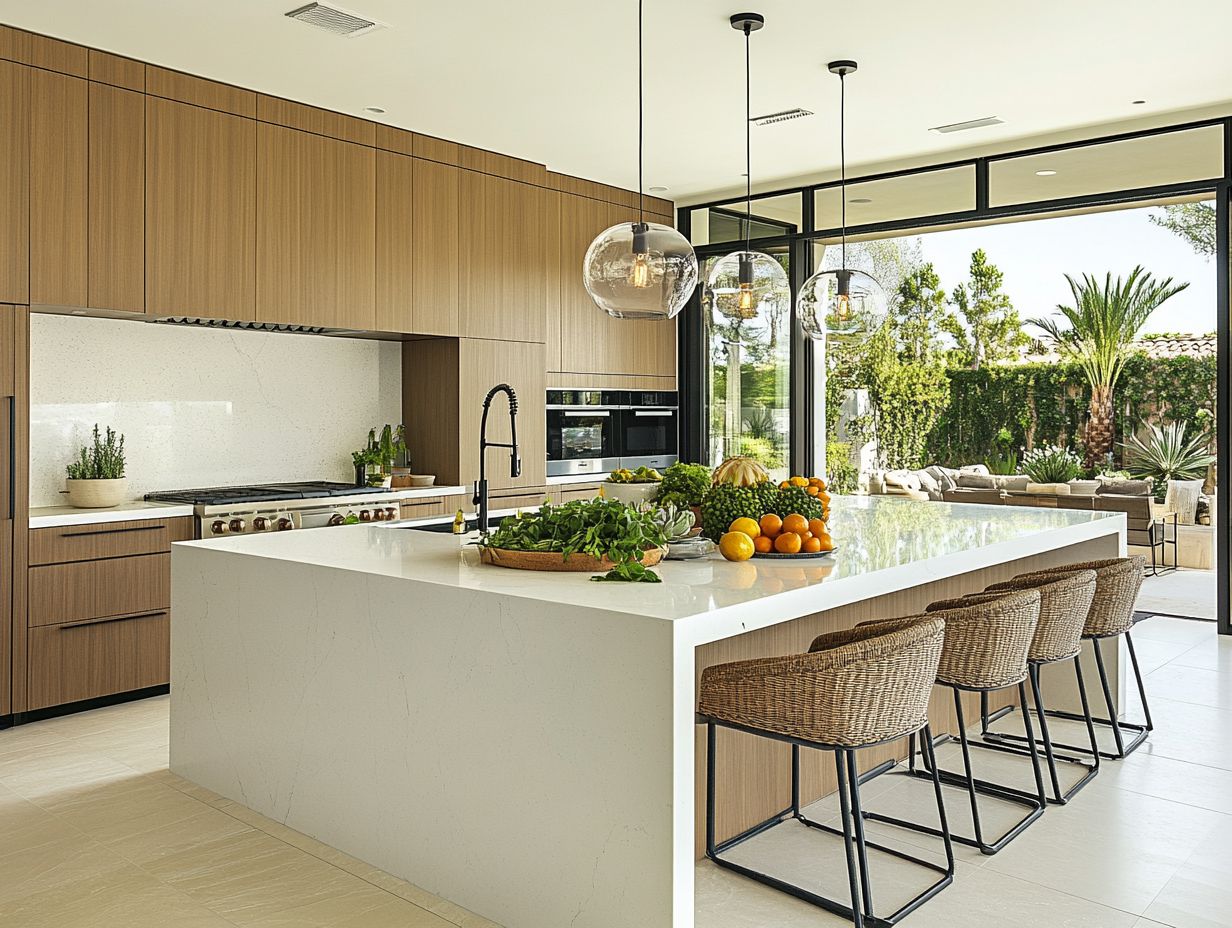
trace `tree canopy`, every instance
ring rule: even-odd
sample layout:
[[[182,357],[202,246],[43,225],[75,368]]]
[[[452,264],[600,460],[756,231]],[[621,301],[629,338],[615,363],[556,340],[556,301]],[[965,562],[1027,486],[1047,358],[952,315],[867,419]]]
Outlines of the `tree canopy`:
[[[1009,297],[1002,289],[1004,274],[998,267],[990,262],[981,248],[971,254],[968,281],[955,287],[950,298],[957,313],[944,320],[945,329],[955,341],[953,360],[954,365],[978,370],[983,365],[1012,359],[1021,347],[1029,344],[1031,338],[1022,330],[1022,323]]]

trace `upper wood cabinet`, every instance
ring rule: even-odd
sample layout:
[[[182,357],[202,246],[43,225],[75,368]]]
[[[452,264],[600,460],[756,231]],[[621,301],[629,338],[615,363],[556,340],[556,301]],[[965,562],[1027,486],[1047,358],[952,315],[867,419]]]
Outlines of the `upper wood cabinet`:
[[[251,120],[191,105],[146,96],[146,286],[147,310],[150,314],[199,316],[237,320],[255,320],[256,124]]]
[[[464,170],[461,176],[459,221],[464,270],[460,280],[463,336],[535,342],[544,342],[546,327],[547,236],[544,230],[549,192],[542,188],[494,176]]]
[[[457,167],[416,158],[413,165],[415,195],[411,217],[413,329],[408,330],[418,334],[451,336],[460,334],[460,284],[463,271],[459,214],[462,170]]]
[[[29,111],[30,69],[9,61],[0,60],[0,302],[23,304],[29,303]]]
[[[582,277],[582,265],[587,248],[596,236],[612,225],[635,220],[638,214],[635,208],[568,194],[560,194],[560,218],[556,281],[559,288],[559,300],[549,303],[550,309],[559,314],[559,322],[550,324],[549,329],[559,328],[559,366],[551,369],[567,372],[675,377],[676,372],[676,325],[674,321],[624,320],[608,316],[598,308],[585,289]],[[661,221],[660,217],[647,215],[648,221]]]
[[[376,274],[375,153],[374,149],[261,122],[257,127],[257,313],[260,320],[280,323],[371,330],[376,328],[375,278]]]
[[[414,332],[413,296],[414,272],[414,158],[381,150],[376,152],[376,281],[375,296],[376,329],[389,332]]]
[[[145,253],[146,249],[145,204],[145,101],[142,93],[94,82],[89,86],[88,249],[88,306],[97,309],[143,312],[145,308]]]
[[[30,304],[82,307],[88,306],[88,113],[89,86],[87,80],[44,70],[30,69]]]

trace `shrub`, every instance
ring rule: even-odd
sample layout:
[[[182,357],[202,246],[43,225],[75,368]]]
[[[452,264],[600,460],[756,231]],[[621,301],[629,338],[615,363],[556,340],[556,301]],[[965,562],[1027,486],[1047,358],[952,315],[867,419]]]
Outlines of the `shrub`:
[[[1207,451],[1207,440],[1202,434],[1186,441],[1186,428],[1183,422],[1173,422],[1162,428],[1154,425],[1148,425],[1149,436],[1144,440],[1135,435],[1121,446],[1127,451],[1129,470],[1135,477],[1152,479],[1157,494],[1165,491],[1168,480],[1189,480],[1205,477],[1207,470],[1217,459]]]
[[[1036,483],[1065,483],[1079,476],[1082,471],[1082,463],[1080,457],[1071,450],[1056,445],[1047,445],[1026,451],[1023,456],[1023,471]]]
[[[124,436],[118,434],[110,428],[106,429],[105,438],[101,436],[99,427],[96,423],[93,429],[93,441],[90,447],[80,447],[78,458],[66,466],[67,479],[78,480],[101,479],[118,479],[125,476],[125,467]]]
[[[827,442],[826,449],[827,475],[826,474],[827,487],[830,492],[838,494],[853,494],[858,488],[858,467],[851,459],[851,445],[843,442]]]

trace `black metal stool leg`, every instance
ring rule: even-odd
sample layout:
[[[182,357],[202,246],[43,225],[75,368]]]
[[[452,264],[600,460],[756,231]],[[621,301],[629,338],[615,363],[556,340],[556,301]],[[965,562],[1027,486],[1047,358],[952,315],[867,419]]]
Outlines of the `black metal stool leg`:
[[[1126,631],[1125,636],[1127,647],[1131,660],[1145,718],[1145,731],[1153,731],[1153,723],[1145,690],[1144,681],[1136,654],[1131,631]]]
[[[1039,754],[1028,704],[1025,683],[1020,681],[1018,688],[1020,704],[1023,708],[1023,719],[1026,739],[1029,746],[1033,769],[1034,778],[1036,783],[1038,800],[1042,807],[1047,801]]]
[[[953,691],[958,732],[965,772],[965,781],[969,797],[975,840],[980,847],[984,846],[975,781],[971,760],[969,746],[965,728],[965,722],[960,691],[956,687]]]
[[[952,838],[949,828],[947,815],[944,802],[942,787],[935,756],[935,752],[930,725],[926,725],[923,730],[924,743],[922,752],[927,758],[926,763],[932,774],[933,783],[939,818],[940,830],[947,859],[947,875],[952,878],[955,868]]]
[[[849,802],[845,752],[841,750],[834,752],[843,833],[851,899],[851,917],[855,928],[863,928],[863,918],[860,893],[857,883],[857,865],[854,849],[852,810]]]
[[[846,756],[847,773],[850,786],[852,811],[858,858],[860,866],[860,880],[864,909],[870,916],[874,911],[871,883],[864,826],[864,818],[860,798],[859,779],[855,751],[848,750],[844,752]]]
[[[1049,770],[1049,774],[1054,793],[1053,801],[1059,804],[1064,804],[1067,800],[1062,794],[1053,746],[1047,723],[1047,716],[1042,699],[1039,682],[1039,669],[1038,665],[1032,665],[1029,672],[1032,694],[1039,719],[1042,739]],[[1024,716],[1031,710],[1027,707],[1023,707]]]
[[[1125,756],[1125,745],[1120,723],[1117,717],[1117,709],[1114,702],[1099,639],[1092,639],[1092,645],[1101,685],[1116,748],[1116,754],[1120,757]]]

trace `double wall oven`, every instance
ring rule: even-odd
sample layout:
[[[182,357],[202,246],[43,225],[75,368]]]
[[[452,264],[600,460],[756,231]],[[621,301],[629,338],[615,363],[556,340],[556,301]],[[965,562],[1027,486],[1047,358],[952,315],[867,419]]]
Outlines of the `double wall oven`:
[[[661,469],[676,461],[678,449],[678,420],[677,393],[669,391],[582,390],[571,389],[547,391],[547,472],[549,476],[602,475],[621,467],[634,468],[645,466]]]

